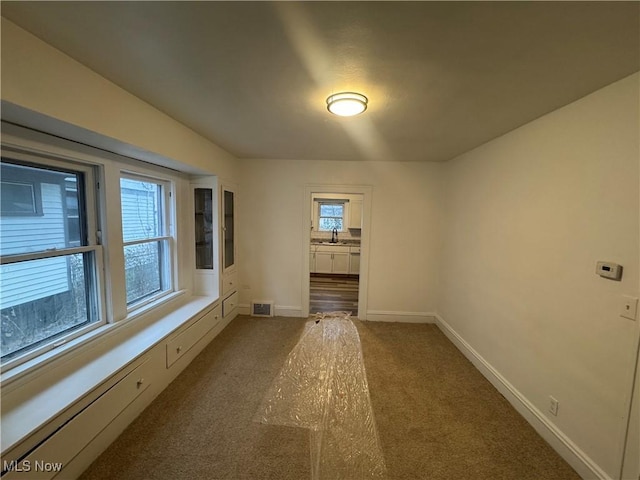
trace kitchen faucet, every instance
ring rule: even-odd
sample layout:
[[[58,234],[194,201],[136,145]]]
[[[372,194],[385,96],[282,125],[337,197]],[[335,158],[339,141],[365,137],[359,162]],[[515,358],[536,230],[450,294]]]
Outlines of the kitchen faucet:
[[[337,228],[333,228],[332,233],[331,243],[337,243],[338,241],[338,235]]]

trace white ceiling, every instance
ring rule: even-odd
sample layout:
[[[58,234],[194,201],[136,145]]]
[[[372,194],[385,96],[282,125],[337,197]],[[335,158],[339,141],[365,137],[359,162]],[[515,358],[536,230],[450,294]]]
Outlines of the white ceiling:
[[[640,2],[163,2],[2,2],[2,15],[241,158],[431,161],[445,161],[640,69]],[[344,90],[361,92],[370,98],[369,108],[362,116],[344,119],[326,112],[326,96]]]

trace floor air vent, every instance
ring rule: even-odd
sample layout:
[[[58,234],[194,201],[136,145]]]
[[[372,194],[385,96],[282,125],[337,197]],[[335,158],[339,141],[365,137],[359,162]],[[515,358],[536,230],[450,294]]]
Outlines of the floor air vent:
[[[258,317],[274,317],[273,308],[273,301],[268,301],[266,302],[251,302],[251,315]]]

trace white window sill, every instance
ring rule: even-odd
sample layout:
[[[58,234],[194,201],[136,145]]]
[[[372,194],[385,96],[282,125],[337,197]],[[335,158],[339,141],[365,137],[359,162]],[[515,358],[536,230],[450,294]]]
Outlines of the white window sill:
[[[163,307],[149,312],[141,312],[128,321],[104,326],[90,333],[91,340],[84,339],[80,345],[64,345],[66,352],[57,352],[55,357],[44,362],[40,361],[38,367],[25,370],[22,365],[2,375],[2,427],[1,450],[6,452],[40,429],[110,377],[132,362],[190,320],[214,306],[218,299],[213,297],[185,297],[186,302],[170,311]]]
[[[99,338],[114,334],[121,328],[133,321],[146,315],[158,317],[163,315],[164,308],[174,309],[178,307],[180,301],[186,292],[182,290],[165,295],[133,311],[124,319],[96,327],[86,333],[61,343],[57,346],[36,356],[29,360],[12,367],[7,368],[3,367],[0,383],[3,389],[7,389],[11,383],[25,376],[44,368],[44,366],[62,356],[71,356],[75,350],[80,349]]]

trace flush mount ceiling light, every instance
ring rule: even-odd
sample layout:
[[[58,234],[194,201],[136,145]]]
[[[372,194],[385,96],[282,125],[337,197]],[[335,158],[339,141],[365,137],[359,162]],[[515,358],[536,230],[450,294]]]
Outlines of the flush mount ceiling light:
[[[326,101],[327,103],[327,109],[332,113],[341,116],[352,116],[360,114],[366,110],[368,101],[367,97],[361,94],[350,92],[343,92],[329,96]]]

